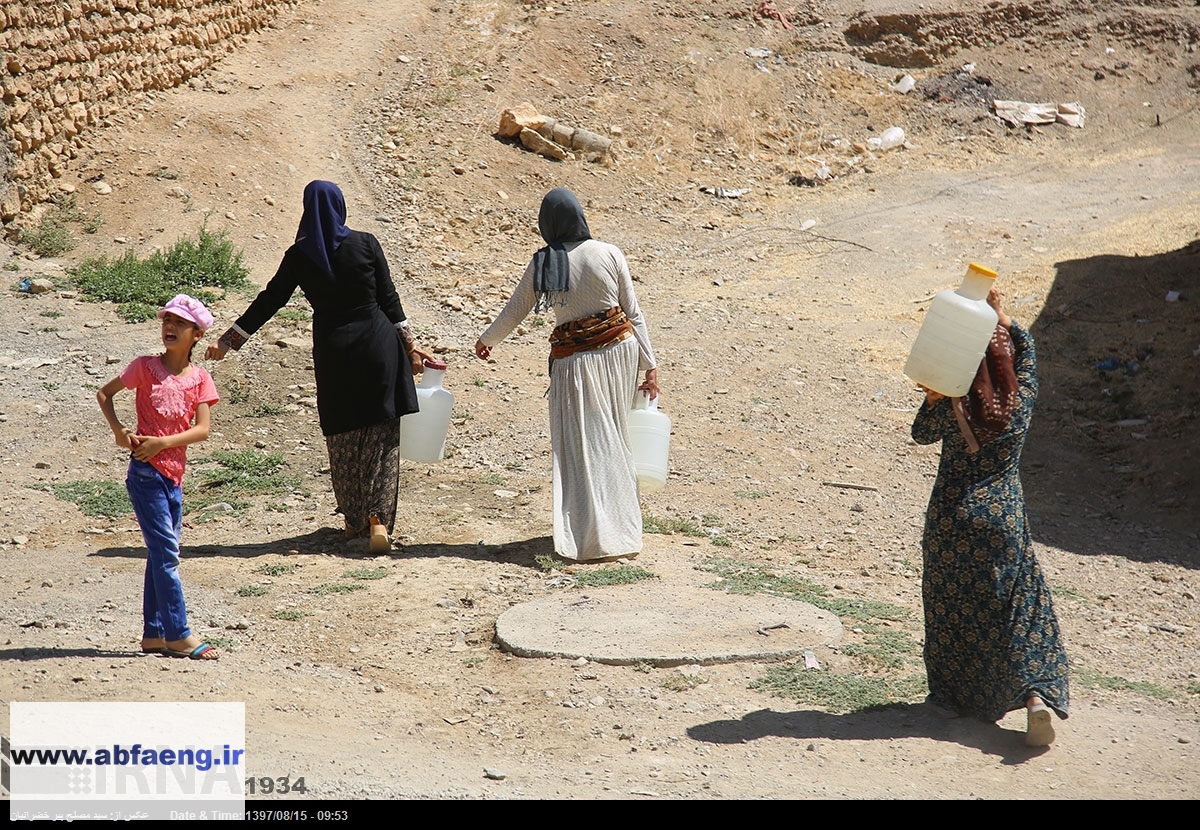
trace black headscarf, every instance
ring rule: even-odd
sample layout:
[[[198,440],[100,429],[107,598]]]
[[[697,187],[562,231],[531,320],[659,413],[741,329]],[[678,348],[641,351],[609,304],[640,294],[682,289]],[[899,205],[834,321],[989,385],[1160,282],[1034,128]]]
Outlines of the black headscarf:
[[[306,186],[303,199],[304,209],[295,242],[302,252],[320,268],[328,274],[332,274],[331,257],[343,241],[348,237],[350,230],[345,224],[346,212],[344,197],[338,186],[328,181],[314,180]]]
[[[566,301],[562,296],[569,288],[570,261],[564,245],[590,239],[591,235],[581,205],[575,195],[567,188],[555,188],[544,196],[539,213],[539,229],[543,238],[549,244],[534,254],[535,280],[535,311],[543,311],[556,304],[562,304]]]

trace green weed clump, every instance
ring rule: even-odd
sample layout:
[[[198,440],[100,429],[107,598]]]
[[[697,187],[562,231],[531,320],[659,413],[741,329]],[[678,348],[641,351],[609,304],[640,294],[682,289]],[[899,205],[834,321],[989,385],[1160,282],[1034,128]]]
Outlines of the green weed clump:
[[[264,453],[251,449],[239,451],[215,451],[210,459],[219,465],[217,469],[206,469],[199,472],[202,489],[213,491],[229,491],[244,494],[277,494],[289,492],[297,483],[295,478],[282,474],[281,470],[286,463],[282,453]]]
[[[208,498],[202,496],[184,494],[184,512],[189,515],[189,521],[194,524],[203,524],[230,516],[236,516],[251,506],[250,502],[234,498],[228,495]]]
[[[643,529],[644,533],[671,535],[678,533],[685,536],[694,537],[704,537],[708,535],[700,525],[691,519],[676,519],[668,517],[661,517],[648,513],[643,513]]]
[[[659,575],[639,566],[625,565],[586,571],[575,575],[576,586],[587,587],[597,587],[626,584],[631,584],[649,579],[658,579]]]
[[[831,713],[861,712],[888,708],[899,704],[920,702],[929,692],[924,674],[895,679],[881,678],[806,669],[802,660],[796,663],[771,668],[763,677],[750,683],[750,687],[781,697],[799,700],[819,706]]]
[[[1075,589],[1069,586],[1056,585],[1049,586],[1053,597],[1057,599],[1059,598],[1068,599],[1081,602],[1090,602],[1090,597]]]
[[[374,569],[360,568],[344,572],[344,576],[348,578],[359,580],[377,580],[382,579],[389,575],[388,569]]]
[[[31,230],[22,230],[19,235],[19,242],[43,257],[57,257],[71,250],[76,244],[66,224],[52,210],[42,216],[37,227]]]
[[[838,649],[844,654],[862,658],[881,668],[895,670],[900,669],[910,663],[920,663],[919,658],[922,652],[920,644],[906,632],[864,622],[859,626],[864,636],[864,643],[842,643]]]
[[[309,589],[309,593],[320,596],[335,594],[346,594],[361,590],[365,590],[366,586],[361,584],[333,583],[325,583]]]
[[[306,322],[312,319],[311,313],[303,308],[290,307],[286,307],[281,309],[276,313],[275,318],[281,320],[286,320],[294,322]]]
[[[75,503],[86,516],[115,518],[133,513],[133,508],[124,485],[114,481],[101,480],[58,483],[51,485],[55,497],[60,500]]]
[[[281,609],[272,613],[272,618],[287,621],[297,621],[301,619],[305,616],[304,612],[296,609]]]
[[[281,453],[264,453],[251,449],[239,451],[216,451],[212,456],[195,461],[196,472],[192,473],[190,483],[185,480],[185,510],[189,513],[222,502],[228,503],[235,511],[247,508],[250,504],[240,497],[259,495],[287,495],[299,488],[299,479],[281,472],[286,460]],[[214,468],[205,466],[215,462],[218,466]]]
[[[921,700],[928,691],[924,673],[902,676],[874,676],[880,669],[889,675],[897,675],[920,662],[921,645],[908,633],[871,620],[904,621],[913,618],[908,609],[886,602],[830,597],[824,587],[801,577],[776,574],[761,565],[726,558],[710,557],[698,568],[719,575],[720,579],[707,587],[739,594],[761,593],[805,602],[838,615],[862,621],[854,629],[863,635],[863,643],[844,643],[838,648],[843,654],[857,658],[871,674],[839,673],[810,669],[802,661],[789,665],[774,667],[749,686],[780,696],[805,701],[835,713],[867,711]]]
[[[268,592],[266,588],[257,584],[249,584],[241,587],[237,589],[236,594],[241,597],[256,597],[265,595]]]
[[[544,554],[537,554],[534,558],[535,564],[544,572],[560,571],[565,570],[566,564],[550,555]]]
[[[265,564],[256,569],[257,574],[258,573],[270,576],[279,576],[295,572],[297,566],[293,564]]]
[[[830,597],[824,587],[801,577],[776,574],[757,564],[725,558],[710,557],[698,568],[717,575],[721,578],[707,587],[738,594],[762,593],[802,601],[841,616],[849,616],[860,620],[881,619],[899,621],[911,619],[912,615],[908,609],[882,601],[838,598]]]
[[[235,248],[224,232],[213,233],[201,227],[197,239],[183,238],[166,250],[156,251],[142,260],[131,250],[115,261],[104,257],[86,260],[76,270],[73,281],[85,298],[95,301],[117,302],[121,316],[132,323],[153,318],[158,309],[179,292],[187,292],[207,303],[212,303],[231,289],[245,291],[252,289],[240,251]]]
[[[104,220],[98,215],[90,216],[78,209],[76,194],[58,193],[52,199],[53,204],[42,216],[36,228],[23,230],[19,234],[18,241],[41,256],[52,257],[60,256],[75,247],[75,240],[68,227],[72,223],[80,224],[85,232],[91,234],[97,231]]]
[[[1164,700],[1178,696],[1178,692],[1170,688],[1155,683],[1144,681],[1131,681],[1122,677],[1105,675],[1095,670],[1084,667],[1074,667],[1072,672],[1079,683],[1084,686],[1092,688],[1136,694],[1145,697]]]
[[[708,678],[695,674],[690,674],[682,670],[676,670],[670,674],[661,682],[661,686],[671,691],[680,692],[692,690],[703,684],[708,682]]]
[[[279,415],[284,413],[285,407],[280,404],[269,402],[259,402],[252,410],[247,413],[247,417],[256,418],[270,417]]]
[[[239,404],[247,402],[250,398],[251,394],[251,390],[236,378],[229,378],[223,381],[222,396],[225,402],[233,404]]]

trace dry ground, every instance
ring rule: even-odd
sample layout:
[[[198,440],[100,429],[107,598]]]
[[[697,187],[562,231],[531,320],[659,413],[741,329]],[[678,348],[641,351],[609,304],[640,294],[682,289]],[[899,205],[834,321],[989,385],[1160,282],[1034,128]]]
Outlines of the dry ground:
[[[326,2],[305,4],[185,89],[144,98],[95,133],[62,182],[104,226],[59,262],[5,255],[13,280],[45,274],[59,280],[79,258],[164,246],[206,224],[242,246],[255,282],[265,283],[294,233],[303,184],[318,177],[343,184],[353,225],[379,234],[419,336],[448,357],[457,410],[447,461],[404,472],[399,552],[369,561],[339,538],[315,411],[303,313],[271,324],[240,354],[211,369],[224,395],[208,450],[257,448],[285,454],[299,487],[236,511],[193,513],[185,532],[185,580],[194,621],[228,645],[217,665],[135,657],[142,552],[133,519],[90,518],[44,489],[60,482],[121,479],[124,463],[93,403],[93,391],[134,356],[157,348],[155,326],[123,324],[112,309],[60,292],[0,300],[0,476],[11,497],[0,510],[4,700],[245,699],[253,774],[304,776],[314,796],[583,797],[1193,797],[1200,793],[1194,745],[1199,736],[1197,322],[1197,9],[1177,3],[800,3],[783,23],[753,18],[751,3]],[[494,619],[511,604],[563,588],[534,561],[551,550],[543,326],[534,320],[481,365],[468,352],[537,246],[537,202],[557,184],[583,197],[593,232],[628,253],[661,363],[664,408],[674,420],[671,484],[644,502],[650,516],[702,524],[712,538],[649,534],[639,563],[688,590],[703,590],[713,558],[746,561],[821,584],[837,597],[887,601],[911,609],[894,643],[920,642],[920,525],[938,454],[907,439],[918,396],[900,370],[930,294],[956,282],[972,259],[997,267],[1012,313],[1036,334],[1043,388],[1024,468],[1032,525],[1075,666],[1072,716],[1046,755],[1022,749],[1017,715],[994,727],[939,719],[919,705],[848,715],[747,687],[769,667],[739,664],[676,672],[510,658],[491,647]],[[548,162],[493,136],[501,109],[526,99],[565,122],[618,136],[615,163]],[[988,98],[1084,103],[1087,126],[1008,129],[988,114]],[[819,656],[830,670],[891,678],[920,674],[920,658],[901,653],[892,667],[860,656],[871,632],[862,628]],[[354,594],[314,596],[311,589],[361,567],[385,574]],[[868,155],[866,141],[894,124],[907,131],[907,147]],[[219,325],[234,318],[244,297],[217,306]],[[904,96],[889,85],[907,72],[918,85]],[[739,199],[716,198],[707,187],[745,189]],[[97,196],[89,182],[102,175],[113,193]]]

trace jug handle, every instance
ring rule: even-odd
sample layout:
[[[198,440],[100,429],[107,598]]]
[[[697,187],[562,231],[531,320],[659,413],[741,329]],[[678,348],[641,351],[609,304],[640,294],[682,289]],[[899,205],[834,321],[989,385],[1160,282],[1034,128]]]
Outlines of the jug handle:
[[[657,411],[658,407],[658,401],[657,397],[652,399],[649,396],[649,391],[640,389],[635,391],[635,399],[633,405],[633,410],[640,410]]]

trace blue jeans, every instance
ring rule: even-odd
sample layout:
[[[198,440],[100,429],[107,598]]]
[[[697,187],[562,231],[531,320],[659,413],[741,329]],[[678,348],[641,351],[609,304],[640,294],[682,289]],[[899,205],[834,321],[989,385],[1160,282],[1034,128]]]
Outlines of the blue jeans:
[[[144,584],[143,612],[144,620],[143,637],[148,638],[164,638],[168,641],[183,640],[190,636],[181,581],[178,573],[182,518],[182,489],[147,462],[131,459],[126,482],[127,488],[148,552]]]

